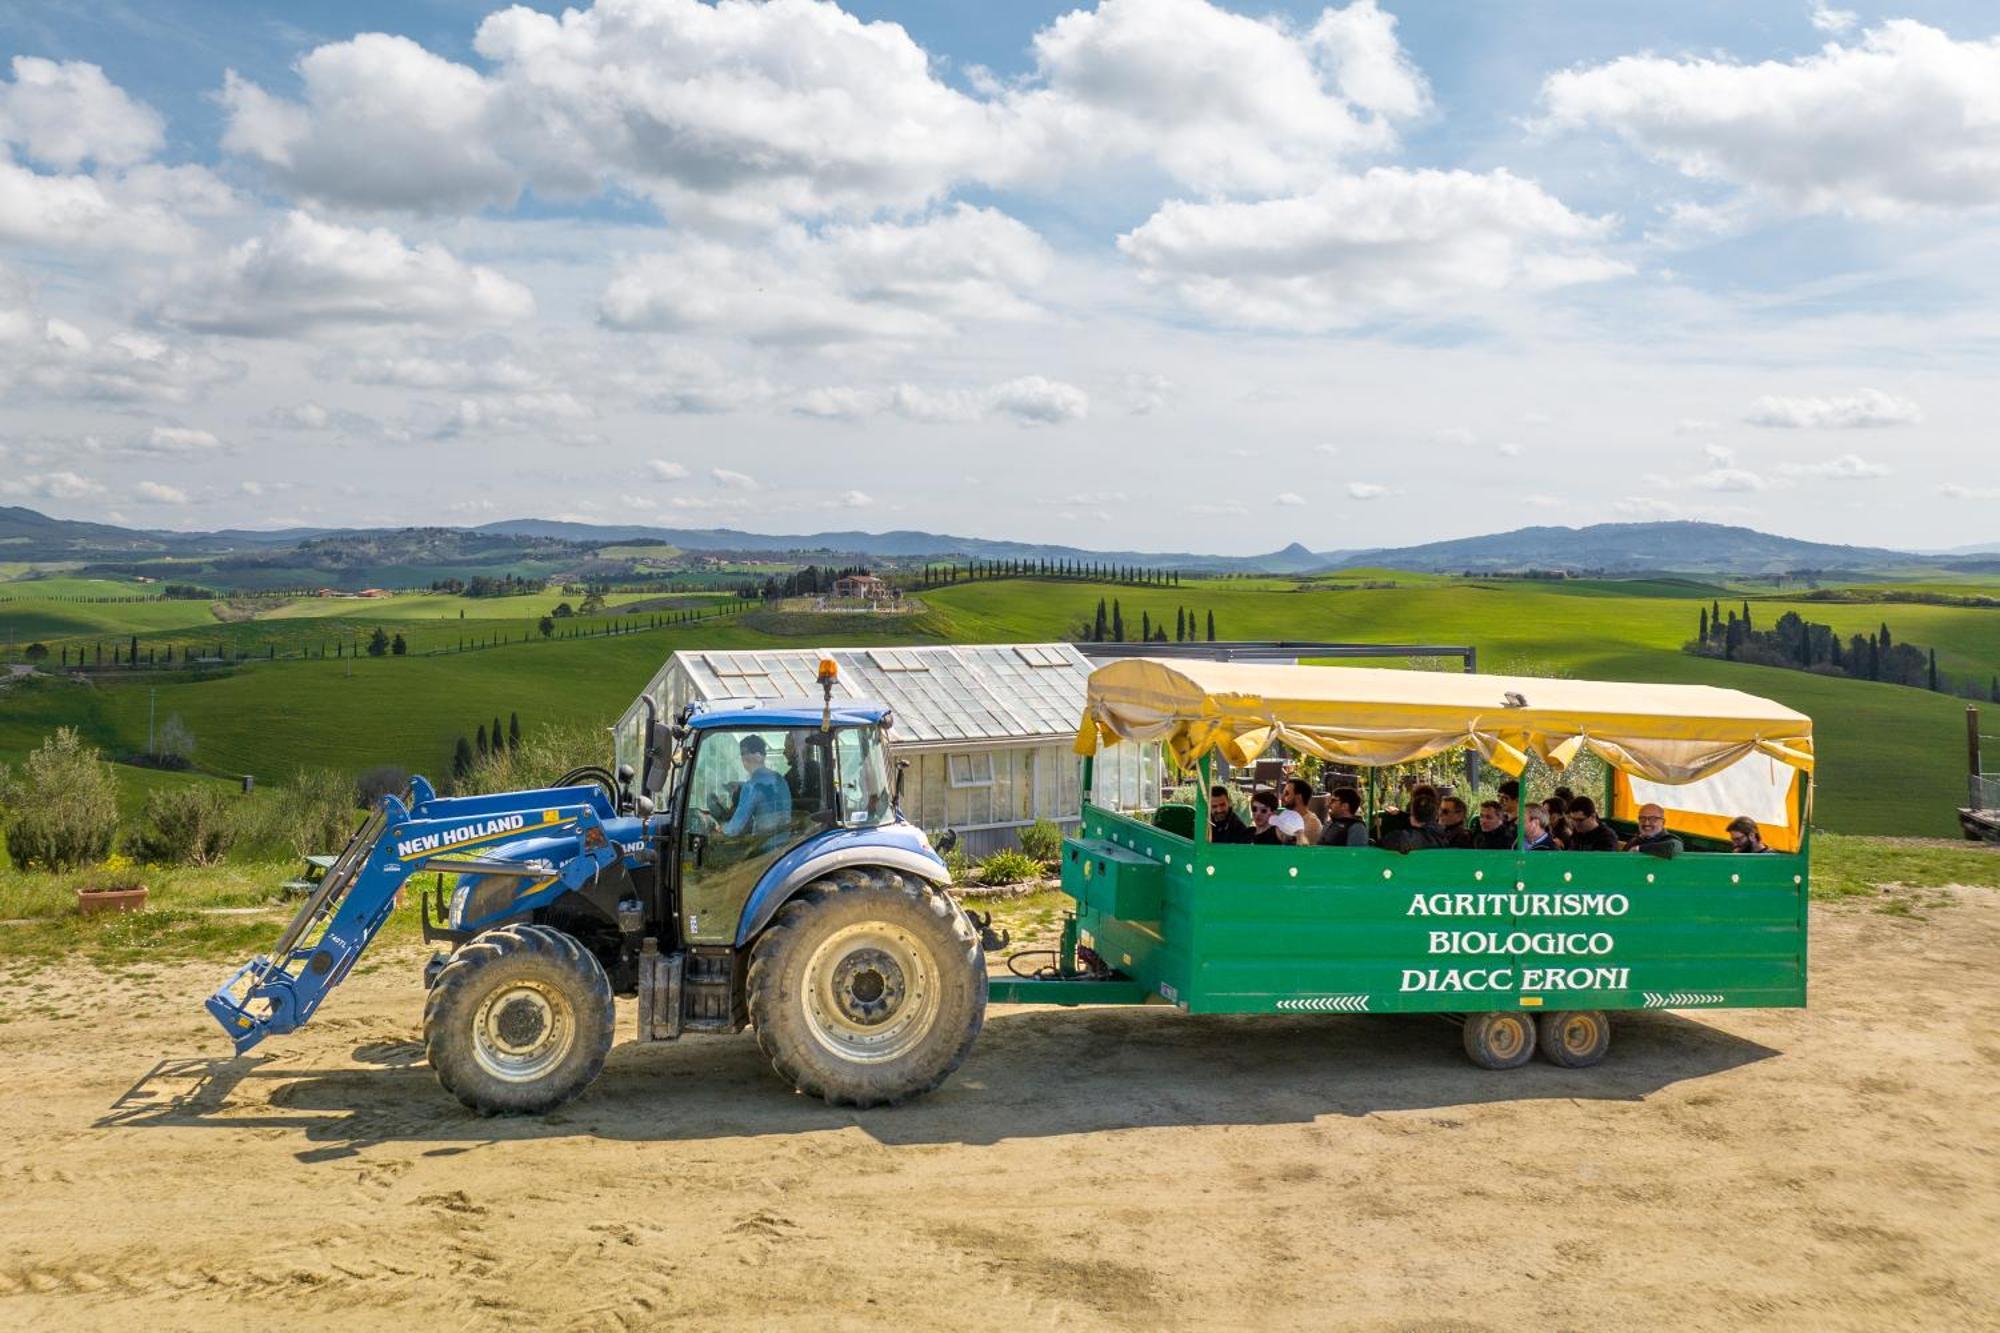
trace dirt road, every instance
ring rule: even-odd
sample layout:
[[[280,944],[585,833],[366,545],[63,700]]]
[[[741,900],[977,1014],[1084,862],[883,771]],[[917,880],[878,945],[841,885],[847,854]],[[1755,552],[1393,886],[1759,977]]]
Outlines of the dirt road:
[[[1610,1060],[1594,1071],[1472,1069],[1441,1020],[1329,1017],[1199,1020],[1160,1010],[994,1010],[972,1060],[938,1096],[895,1112],[837,1112],[781,1089],[747,1037],[615,1051],[602,1083],[564,1113],[542,1120],[480,1120],[439,1092],[415,1040],[421,999],[414,956],[350,980],[310,1028],[240,1061],[226,1060],[197,1000],[221,969],[180,969],[122,983],[78,967],[10,983],[0,1011],[0,1325],[15,1328],[211,1329],[262,1316],[280,1327],[647,1327],[1480,1328],[2000,1328],[2000,895],[1965,890],[1911,921],[1852,906],[1815,909],[1812,1010],[1622,1018]]]

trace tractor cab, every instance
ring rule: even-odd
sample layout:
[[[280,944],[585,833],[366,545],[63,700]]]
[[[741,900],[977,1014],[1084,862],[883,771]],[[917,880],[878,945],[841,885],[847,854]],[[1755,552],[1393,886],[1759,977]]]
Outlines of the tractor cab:
[[[809,700],[752,700],[693,706],[682,715],[666,776],[660,864],[681,905],[683,936],[692,943],[736,944],[757,887],[781,861],[814,859],[822,843],[839,844],[861,830],[895,833],[886,827],[898,825],[912,849],[928,849],[921,832],[898,815],[884,735],[891,716],[877,704],[832,705]]]

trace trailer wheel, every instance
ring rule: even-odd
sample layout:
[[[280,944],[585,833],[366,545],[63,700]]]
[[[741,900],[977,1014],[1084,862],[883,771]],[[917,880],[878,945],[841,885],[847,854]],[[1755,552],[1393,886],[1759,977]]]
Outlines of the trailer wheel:
[[[746,985],[749,1010],[760,1047],[780,1075],[797,1090],[837,1105],[864,1107],[898,1104],[938,1087],[962,1063],[982,1026],[987,997],[986,964],[978,935],[955,902],[922,881],[881,869],[853,876],[846,884],[822,880],[784,906],[752,949]]]
[[[1468,1015],[1463,1026],[1463,1043],[1466,1054],[1474,1063],[1484,1068],[1497,1070],[1519,1068],[1533,1058],[1536,1047],[1536,1029],[1531,1016],[1515,1011],[1499,1011]]]
[[[1557,1011],[1539,1015],[1539,1050],[1549,1062],[1564,1068],[1582,1068],[1594,1065],[1604,1057],[1610,1044],[1611,1032],[1607,1015],[1601,1011]]]
[[[548,1112],[576,1097],[598,1077],[613,1039],[615,1003],[609,981],[597,959],[571,936],[547,926],[517,925],[485,931],[455,953],[439,972],[426,1000],[424,1029],[429,1060],[445,1090],[482,1115]]]

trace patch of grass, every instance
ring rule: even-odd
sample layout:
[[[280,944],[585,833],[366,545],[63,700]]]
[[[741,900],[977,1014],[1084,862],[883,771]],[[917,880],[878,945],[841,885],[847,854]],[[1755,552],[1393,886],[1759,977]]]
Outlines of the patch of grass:
[[[1886,839],[1820,834],[1814,837],[1811,848],[1812,896],[1821,899],[1840,899],[1861,896],[1880,897],[1886,885],[1907,889],[1932,889],[1953,885],[2000,889],[2000,848],[1970,843],[1953,844],[1913,839]]]

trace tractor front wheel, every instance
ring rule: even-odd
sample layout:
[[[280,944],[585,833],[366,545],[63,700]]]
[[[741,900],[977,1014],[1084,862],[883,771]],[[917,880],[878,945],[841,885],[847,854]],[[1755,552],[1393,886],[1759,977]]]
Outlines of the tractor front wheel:
[[[977,933],[955,902],[926,883],[883,869],[842,882],[821,881],[787,904],[753,948],[747,979],[748,1005],[760,1046],[778,1073],[800,1091],[834,1104],[862,1107],[897,1104],[936,1088],[964,1060],[983,1023],[987,994],[985,960]]]
[[[546,1113],[576,1097],[600,1074],[613,1038],[615,1003],[610,983],[597,959],[573,937],[547,926],[515,925],[483,932],[455,953],[439,972],[427,996],[424,1027],[429,1060],[444,1088],[480,1114]]]

